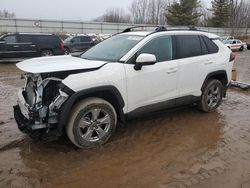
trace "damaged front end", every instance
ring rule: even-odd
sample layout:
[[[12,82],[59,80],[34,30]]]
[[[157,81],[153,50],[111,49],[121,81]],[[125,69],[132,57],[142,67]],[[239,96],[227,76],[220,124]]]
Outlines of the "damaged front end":
[[[65,102],[70,96],[70,92],[65,93],[64,89],[64,85],[61,83],[64,78],[60,75],[54,75],[47,73],[41,74],[37,74],[27,73],[25,75],[26,83],[24,88],[18,92],[18,99],[17,104],[14,108],[14,115],[19,128],[23,132],[28,134],[33,137],[39,137],[45,139],[49,138],[53,138],[59,136],[57,130],[58,126],[60,109]]]

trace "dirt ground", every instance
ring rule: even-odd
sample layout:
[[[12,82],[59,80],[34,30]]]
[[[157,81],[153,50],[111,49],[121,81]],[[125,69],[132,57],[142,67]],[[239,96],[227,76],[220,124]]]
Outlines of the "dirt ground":
[[[23,85],[23,80],[20,80],[20,73],[13,63],[0,63],[0,187],[69,187],[132,188],[142,187],[147,188],[183,188],[187,187],[198,188],[250,188],[250,91],[232,88],[228,92],[228,96],[217,111],[209,114],[201,113],[195,109],[189,108],[184,108],[169,112],[164,112],[153,117],[147,117],[140,120],[128,122],[126,127],[118,129],[112,140],[102,147],[90,150],[84,150],[76,149],[67,139],[63,138],[56,142],[44,143],[35,143],[30,138],[19,131],[13,118],[12,106],[16,100],[15,92]],[[238,54],[236,66],[238,71],[238,77],[240,81],[250,82],[250,50]]]

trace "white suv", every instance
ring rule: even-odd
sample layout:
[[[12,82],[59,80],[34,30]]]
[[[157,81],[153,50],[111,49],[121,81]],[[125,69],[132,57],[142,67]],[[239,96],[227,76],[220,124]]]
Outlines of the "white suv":
[[[70,56],[48,57],[27,60],[17,64],[18,68],[26,72],[26,85],[18,94],[18,105],[14,107],[14,114],[20,130],[34,137],[45,139],[54,138],[60,136],[65,132],[71,141],[80,148],[87,148],[94,147],[107,142],[115,130],[118,123],[124,123],[125,120],[161,110],[187,104],[196,104],[201,111],[208,112],[214,111],[218,107],[225,96],[227,87],[230,83],[232,68],[235,56],[220,40],[218,36],[206,32],[190,30],[167,30],[160,26],[153,32],[136,32],[129,29],[102,42],[90,49],[79,58]]]

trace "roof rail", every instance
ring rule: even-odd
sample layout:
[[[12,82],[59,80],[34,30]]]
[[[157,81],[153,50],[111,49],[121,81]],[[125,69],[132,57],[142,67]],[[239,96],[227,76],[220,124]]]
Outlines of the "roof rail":
[[[121,32],[121,33],[125,33],[130,32],[133,30],[131,29],[140,28],[151,27],[151,28],[155,27],[155,29],[156,27],[155,32],[166,31],[168,30],[163,26],[157,26],[159,25],[155,26],[154,25],[150,26],[146,26],[142,25],[140,26],[136,26],[128,28]]]

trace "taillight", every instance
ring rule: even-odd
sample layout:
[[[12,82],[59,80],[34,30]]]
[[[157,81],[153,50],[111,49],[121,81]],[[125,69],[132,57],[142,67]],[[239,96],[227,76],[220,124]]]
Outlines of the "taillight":
[[[229,59],[230,62],[235,60],[237,55],[235,55],[237,54],[232,52],[230,56],[230,61]]]
[[[60,45],[61,49],[64,49],[64,44],[62,40]]]

